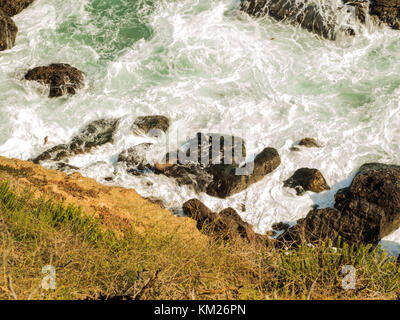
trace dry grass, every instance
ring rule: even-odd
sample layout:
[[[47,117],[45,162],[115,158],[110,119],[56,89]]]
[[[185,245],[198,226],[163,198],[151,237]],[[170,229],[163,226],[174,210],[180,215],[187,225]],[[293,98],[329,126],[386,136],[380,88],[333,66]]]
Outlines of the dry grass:
[[[6,182],[0,186],[0,299],[110,299],[114,298],[137,299],[397,299],[400,295],[400,270],[398,265],[383,254],[368,247],[350,248],[345,244],[335,244],[340,250],[334,251],[329,244],[322,244],[314,248],[306,246],[287,252],[266,248],[254,248],[238,240],[233,242],[199,241],[190,242],[179,236],[180,229],[168,234],[150,230],[139,233],[124,225],[105,225],[101,220],[81,213],[80,209],[43,199],[35,199],[30,191],[14,192]],[[357,290],[344,290],[341,285],[343,277],[341,270],[343,265],[352,265],[356,268]],[[56,268],[56,289],[45,290],[40,286],[43,278],[42,269],[47,264]],[[112,232],[113,227],[120,232]]]

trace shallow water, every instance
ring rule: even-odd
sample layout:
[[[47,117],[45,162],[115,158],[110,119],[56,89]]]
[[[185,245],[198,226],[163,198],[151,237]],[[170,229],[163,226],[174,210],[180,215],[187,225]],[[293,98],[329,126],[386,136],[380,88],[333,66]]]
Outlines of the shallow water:
[[[313,203],[330,207],[337,189],[348,185],[355,170],[363,163],[374,161],[400,164],[399,144],[400,140],[400,33],[386,28],[365,28],[353,39],[323,40],[306,31],[268,18],[254,19],[238,11],[238,0],[164,0],[154,1],[136,0],[87,0],[83,1],[37,0],[33,5],[14,18],[19,30],[16,47],[0,54],[0,150],[1,155],[28,160],[51,146],[67,142],[90,120],[111,117],[123,117],[114,145],[105,145],[91,154],[70,159],[70,163],[82,168],[81,173],[103,183],[135,188],[141,195],[161,197],[172,210],[194,196],[216,210],[231,206],[259,232],[265,232],[275,221],[293,221],[306,215]],[[278,149],[283,163],[277,170],[243,192],[224,200],[193,192],[189,187],[178,187],[174,181],[164,177],[150,175],[141,177],[129,176],[115,160],[122,149],[145,141],[156,142],[154,157],[164,152],[166,136],[157,140],[131,135],[130,127],[136,116],[162,113],[173,121],[168,133],[182,143],[199,131],[236,134],[246,139],[248,158],[268,146]],[[45,90],[34,84],[21,80],[27,68],[61,62],[72,64],[86,73],[87,87],[76,95],[68,98],[48,99]],[[318,168],[332,187],[331,191],[320,194],[309,193],[301,197],[296,196],[294,190],[283,188],[282,182],[301,166]],[[304,149],[299,152],[289,151],[296,141],[307,136],[314,137],[324,145],[322,149]],[[400,229],[385,239],[385,246],[397,250],[390,241],[400,242]],[[107,176],[115,176],[112,183],[103,181]],[[45,147],[42,142],[47,135],[50,140]]]

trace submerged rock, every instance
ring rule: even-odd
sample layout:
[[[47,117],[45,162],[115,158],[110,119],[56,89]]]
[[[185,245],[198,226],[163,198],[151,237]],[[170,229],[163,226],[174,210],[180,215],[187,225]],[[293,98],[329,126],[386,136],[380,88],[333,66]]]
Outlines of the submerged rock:
[[[170,121],[167,117],[159,115],[155,115],[153,116],[148,116],[138,117],[135,121],[133,125],[134,130],[138,129],[145,133],[145,134],[149,134],[149,133],[153,136],[158,136],[159,132],[157,131],[165,132],[167,131],[170,125]]]
[[[346,242],[352,244],[368,243],[377,244],[380,240],[400,227],[400,166],[374,163],[362,165],[349,187],[339,190],[335,196],[335,203],[334,208],[319,209],[310,211],[305,218],[298,220],[296,225],[278,238],[279,242],[288,245],[299,244],[303,242],[311,242],[325,241],[329,239],[336,241],[339,236]]]
[[[389,25],[391,28],[399,30],[400,28],[400,0],[373,0],[370,5],[370,14],[377,16],[379,20]]]
[[[318,169],[302,168],[296,171],[288,180],[284,181],[284,187],[295,188],[297,195],[302,195],[306,191],[312,191],[318,193],[330,189],[325,179],[321,173]]]
[[[118,158],[117,162],[124,162],[127,168],[127,172],[132,174],[137,175],[144,173],[147,171],[151,170],[153,166],[150,165],[147,159],[146,155],[152,145],[151,143],[144,143],[137,145],[126,150],[122,151]]]
[[[34,2],[34,0],[0,0],[0,9],[1,9],[9,16],[13,16],[19,13],[24,9]]]
[[[5,51],[3,50],[11,49],[15,44],[16,37],[18,30],[18,29],[13,20],[8,16],[0,9],[0,51]]]
[[[197,221],[197,229],[209,236],[227,241],[232,239],[239,238],[253,245],[259,244],[266,245],[268,241],[268,237],[263,235],[257,234],[253,231],[251,225],[243,221],[237,212],[231,208],[224,209],[219,213],[213,213],[210,209],[197,199],[191,199],[183,204],[183,210],[185,215]]]
[[[48,66],[37,67],[30,70],[26,73],[25,78],[26,80],[35,81],[50,87],[49,97],[58,97],[62,96],[66,94],[75,94],[77,90],[83,88],[84,84],[84,73],[77,69],[67,64],[56,63],[58,64],[52,64]]]
[[[313,138],[304,138],[299,141],[298,145],[303,146],[309,148],[319,148],[321,147],[319,143]]]
[[[337,16],[340,9],[339,6],[335,12],[330,3],[324,4],[318,4],[312,1],[304,0],[305,1],[287,0],[241,0],[240,10],[257,17],[261,16],[268,15],[278,21],[286,21],[295,25],[298,25],[307,30],[325,38],[331,40],[335,40],[338,31],[340,30],[350,35],[354,35],[356,33],[351,28],[347,27],[341,30],[341,26],[337,24]]]
[[[46,160],[58,161],[71,156],[89,152],[94,148],[105,144],[113,142],[114,134],[117,128],[120,119],[102,119],[90,122],[77,136],[73,137],[70,144],[61,144],[51,148],[32,160],[35,163]]]

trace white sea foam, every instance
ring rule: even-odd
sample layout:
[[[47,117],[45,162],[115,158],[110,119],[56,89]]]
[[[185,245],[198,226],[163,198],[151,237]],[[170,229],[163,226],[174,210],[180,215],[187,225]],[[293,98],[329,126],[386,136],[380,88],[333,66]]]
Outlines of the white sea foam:
[[[320,39],[305,30],[266,18],[254,19],[236,10],[238,2],[230,0],[160,0],[155,7],[143,7],[146,23],[152,27],[152,38],[139,40],[115,53],[100,40],[91,40],[97,31],[92,12],[86,8],[90,1],[39,0],[15,18],[19,31],[16,47],[0,55],[0,71],[4,75],[0,81],[1,100],[0,105],[0,154],[25,159],[35,156],[50,146],[67,142],[90,120],[111,117],[123,117],[115,143],[101,147],[89,155],[83,155],[70,159],[70,164],[82,167],[81,173],[103,183],[135,188],[141,195],[161,197],[168,207],[177,209],[188,199],[196,197],[216,211],[231,205],[259,232],[264,232],[276,221],[293,221],[306,215],[311,205],[332,206],[334,192],[350,183],[352,175],[361,164],[373,161],[400,164],[400,121],[400,45],[398,32],[384,28],[365,29],[353,39],[330,41]],[[236,134],[245,138],[249,157],[269,146],[278,149],[283,163],[277,170],[243,192],[224,200],[196,193],[188,187],[180,187],[170,178],[152,175],[139,177],[128,175],[116,160],[118,153],[127,147],[146,141],[156,142],[154,157],[164,151],[165,137],[156,140],[131,135],[130,127],[136,116],[162,113],[171,119],[170,135],[178,134],[180,144],[200,131]],[[87,88],[70,98],[49,99],[34,85],[21,80],[27,68],[52,62],[67,62],[86,72]],[[282,182],[300,167],[318,168],[332,187],[330,191],[320,194],[310,193],[298,198],[293,190],[284,188]],[[303,149],[299,152],[289,151],[293,143],[306,136],[314,137],[324,145],[319,149]],[[400,229],[384,240],[400,243]],[[386,241],[385,245],[395,252],[397,247]],[[114,182],[105,182],[104,177],[114,176]],[[50,141],[43,147],[43,140],[47,135]],[[116,23],[115,32],[122,32]]]

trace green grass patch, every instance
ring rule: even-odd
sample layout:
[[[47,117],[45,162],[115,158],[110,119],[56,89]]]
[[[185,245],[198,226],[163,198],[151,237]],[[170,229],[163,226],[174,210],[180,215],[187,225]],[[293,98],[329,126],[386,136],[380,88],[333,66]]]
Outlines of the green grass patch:
[[[29,192],[15,193],[6,182],[0,185],[0,299],[105,299],[118,298],[141,299],[395,299],[400,297],[400,270],[395,261],[379,248],[368,246],[351,247],[344,243],[322,243],[314,248],[306,245],[292,251],[280,251],[270,248],[257,249],[238,242],[223,243],[212,240],[208,241],[190,242],[179,236],[179,232],[163,235],[153,231],[137,234],[131,228],[117,233],[104,227],[101,220],[82,213],[79,208],[41,198],[37,199]],[[49,264],[56,269],[56,288],[47,290],[42,287],[43,278],[48,274],[42,274],[42,268]],[[344,266],[354,267],[355,289],[343,288],[343,280],[350,272],[341,273]]]

